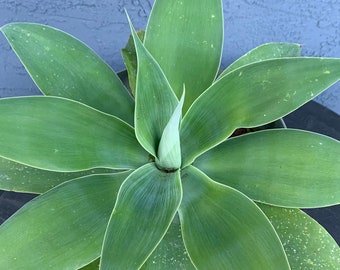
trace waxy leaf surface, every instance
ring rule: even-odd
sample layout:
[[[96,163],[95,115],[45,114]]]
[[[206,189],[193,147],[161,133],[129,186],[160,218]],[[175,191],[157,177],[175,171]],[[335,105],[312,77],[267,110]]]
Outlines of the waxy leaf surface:
[[[269,221],[260,209],[248,198],[237,190],[217,183],[213,181],[193,166],[189,166],[182,171],[183,193],[183,199],[179,210],[184,242],[191,260],[197,269],[249,269],[253,270],[264,269],[286,270],[290,269],[283,248],[277,235]]]
[[[121,184],[130,173],[122,173],[110,175],[98,175],[81,178],[67,182],[30,201],[0,227],[0,237],[1,241],[0,252],[0,269],[33,269],[39,269],[43,266],[49,269],[77,269],[87,264],[99,256],[107,224],[114,205],[117,193]]]
[[[184,108],[185,113],[191,104],[205,89],[209,87],[215,78],[219,67],[223,41],[223,23],[222,0],[201,0],[198,5],[197,0],[176,1],[160,0],[156,0],[152,9],[146,30],[144,42],[146,47],[160,65],[179,99],[182,93],[183,84],[185,84],[187,91]]]
[[[59,97],[41,97],[8,98],[0,100],[0,156],[34,167],[48,170],[61,171],[77,171],[100,167],[115,169],[133,169],[148,162],[149,156],[139,144],[135,136],[133,128],[117,118],[100,112],[80,103]]]
[[[159,143],[164,129],[173,114],[178,103],[177,97],[172,90],[163,72],[158,64],[147,50],[141,42],[132,26],[129,20],[135,44],[138,62],[136,88],[135,99],[136,97],[135,120],[136,136],[142,146],[151,154],[156,157]]]
[[[258,204],[270,220],[277,232],[282,242],[290,264],[292,269],[296,270],[300,269],[317,270],[324,269],[331,270],[335,270],[339,269],[340,263],[340,250],[339,246],[335,241],[323,227],[305,213],[298,209],[292,209],[275,207],[262,204]]]
[[[318,134],[305,131],[288,129],[278,129],[251,133],[246,135],[230,139],[207,152],[201,156],[195,161],[195,165],[208,175],[214,180],[234,188],[242,192],[252,199],[260,202],[287,207],[305,208],[326,206],[340,203],[340,141]]]
[[[340,59],[312,58],[293,58],[272,59],[244,66],[222,77],[198,98],[182,120],[181,133],[182,160],[184,166],[192,163],[197,156],[225,140],[237,127],[254,127],[269,123],[282,117],[301,106],[329,87],[340,79]]]
[[[134,103],[132,98],[113,70],[94,52],[82,42],[66,33],[51,27],[45,25],[29,23],[12,23],[4,26],[0,29],[4,34],[15,52],[36,84],[45,95],[58,96],[67,98],[79,101],[104,112],[117,116],[131,125],[133,124],[133,117]]]
[[[131,174],[121,186],[113,212],[108,225],[103,246],[100,269],[139,269],[154,250],[166,233],[173,219],[181,201],[182,193],[179,171],[172,173],[165,173],[157,169],[153,163],[149,163],[138,169]]]

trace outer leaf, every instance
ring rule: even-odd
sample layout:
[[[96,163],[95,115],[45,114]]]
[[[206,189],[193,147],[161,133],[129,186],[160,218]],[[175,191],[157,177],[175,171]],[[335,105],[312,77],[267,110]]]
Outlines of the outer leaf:
[[[309,216],[298,209],[291,209],[274,207],[261,204],[258,206],[263,210],[270,220],[275,228],[282,242],[292,269],[320,270],[321,269],[335,270],[339,269],[340,263],[340,249],[338,245],[325,229]]]
[[[138,269],[143,264],[153,251],[166,233],[172,221],[179,206],[182,196],[182,192],[179,171],[172,173],[165,173],[157,169],[152,162],[140,168],[130,175],[123,184],[119,192],[116,204],[108,225],[103,246],[100,269]]]
[[[222,0],[201,0],[198,5],[197,0],[176,1],[158,0],[154,3],[147,27],[145,38],[145,46],[155,58],[160,65],[176,94],[178,98],[181,96],[183,84],[185,84],[187,91],[186,100],[184,106],[185,113],[191,104],[205,89],[209,87],[215,78],[219,67],[223,41],[223,23]]]
[[[159,143],[164,129],[172,115],[178,103],[178,101],[159,65],[145,48],[141,42],[132,26],[131,21],[129,21],[135,44],[138,62],[138,66],[136,88],[136,92],[135,125],[137,138],[142,146],[150,153],[154,156],[156,156]]]
[[[75,269],[83,266],[95,259],[99,256],[106,226],[113,208],[117,192],[122,182],[129,173],[89,176],[67,182],[34,199],[23,207],[0,227],[0,237],[1,241],[0,252],[0,269],[39,269],[43,266],[50,269]]]
[[[183,190],[183,199],[179,211],[182,228],[184,242],[190,257],[194,264],[199,269],[252,269],[256,270],[261,269],[290,269],[282,246],[276,233],[269,221],[263,213],[251,200],[241,193],[229,187],[214,182],[193,166],[189,166],[182,172]]]
[[[135,137],[133,128],[129,126],[124,122],[115,117],[102,113],[80,103],[58,97],[26,97],[24,98],[10,98],[0,100],[0,156],[31,166],[43,169],[59,171],[71,171],[84,170],[97,167],[103,167],[117,169],[124,169],[135,168],[148,161],[148,155],[138,143]]]
[[[179,129],[180,123],[182,116],[182,109],[184,101],[185,92],[184,90],[182,97],[169,121],[164,130],[160,141],[158,149],[158,153],[156,161],[156,165],[167,170],[176,170],[180,168],[181,164],[181,155],[180,144]]]
[[[270,204],[288,207],[295,207],[302,208],[326,206],[340,203],[340,142],[331,138],[318,134],[305,131],[288,129],[277,129],[257,132],[231,139],[205,153],[195,161],[195,165],[206,173],[213,179],[223,184],[231,186],[242,192],[254,200]]]
[[[238,127],[250,127],[259,126],[273,121],[284,116],[310,100],[340,79],[340,59],[308,58],[282,58],[268,60],[244,66],[224,76],[214,84],[198,98],[183,119],[181,127],[182,157],[184,165],[190,164],[197,156],[226,139]]]
[[[104,174],[113,173],[116,171],[109,169],[95,169],[83,171],[67,173],[42,170],[34,168],[15,162],[2,158],[0,158],[0,189],[3,190],[14,191],[19,192],[34,193],[38,194],[43,193],[60,184],[67,181],[77,178],[89,175],[98,174]]]
[[[83,43],[71,36],[57,29],[44,25],[28,23],[12,23],[4,26],[0,29],[5,35],[15,52],[24,65],[34,81],[40,89],[45,95],[60,96],[79,101],[104,112],[112,114],[133,125],[133,111],[134,107],[133,100],[126,89],[117,76],[107,64],[102,59]]]
[[[141,269],[144,270],[174,270],[172,269],[181,270],[192,270],[196,269],[192,264],[189,258],[183,242],[181,230],[180,223],[178,216],[176,215],[173,221],[166,234],[155,250],[146,262]]]
[[[292,57],[296,57],[300,56],[301,52],[301,45],[293,43],[268,43],[259,46],[250,51],[238,59],[233,63],[226,69],[221,73],[220,77],[222,77],[228,73],[242,66],[253,63],[274,58]]]

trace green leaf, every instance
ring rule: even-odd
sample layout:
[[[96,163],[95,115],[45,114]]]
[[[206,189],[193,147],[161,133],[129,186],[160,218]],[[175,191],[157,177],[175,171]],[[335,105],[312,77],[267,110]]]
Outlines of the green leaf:
[[[113,173],[116,171],[109,169],[95,169],[83,171],[67,173],[50,171],[33,168],[22,164],[5,159],[0,157],[0,190],[5,190],[12,191],[38,194],[43,193],[60,184],[67,181],[77,178],[89,175],[98,174],[104,174]]]
[[[181,96],[184,83],[186,85],[187,93],[183,111],[186,112],[191,104],[203,91],[209,87],[215,78],[219,67],[223,42],[223,21],[222,0],[201,0],[198,5],[197,0],[176,1],[160,0],[156,0],[149,18],[144,41],[146,47],[160,65],[170,83],[178,98]]]
[[[141,270],[174,270],[172,269],[181,270],[192,270],[196,269],[192,264],[189,258],[183,242],[180,224],[179,218],[177,214],[171,224],[166,234],[155,250],[151,255],[144,265],[142,266]]]
[[[275,228],[282,242],[292,269],[299,269],[318,270],[322,269],[333,270],[338,270],[340,265],[340,249],[338,245],[325,229],[309,216],[298,209],[294,209],[282,208],[259,204],[260,207],[268,217]]]
[[[228,140],[199,157],[194,164],[214,180],[239,190],[254,200],[270,204],[287,207],[305,208],[326,206],[340,203],[340,141],[315,133],[305,131],[288,129],[277,129],[251,133]]]
[[[132,125],[133,123],[133,113],[134,107],[133,100],[126,89],[117,76],[107,64],[94,52],[82,42],[67,34],[59,30],[45,25],[28,23],[11,23],[0,28],[15,52],[36,84],[45,95],[58,96],[67,98],[81,102],[102,111],[116,116]]]
[[[283,58],[267,60],[244,66],[222,77],[198,98],[183,119],[181,127],[181,133],[182,161],[185,166],[193,162],[197,156],[223,141],[238,127],[254,127],[268,123],[280,118],[293,111],[307,102],[336,82],[340,79],[340,59],[312,58]]]
[[[137,70],[137,56],[132,35],[131,34],[125,48],[121,51],[123,59],[124,62],[128,73],[128,79],[130,88],[133,95],[135,95],[136,82]],[[141,31],[137,31],[137,35],[143,43],[145,31],[139,30]]]
[[[274,58],[291,57],[296,57],[300,56],[301,52],[301,45],[293,43],[266,43],[255,48],[244,55],[231,64],[228,68],[223,71],[220,76],[221,77],[242,66],[257,62]]]
[[[180,204],[182,193],[179,171],[172,173],[165,173],[157,169],[152,162],[138,169],[130,175],[122,185],[120,189],[114,209],[107,229],[103,246],[101,261],[101,269],[139,269],[160,242],[170,225]]]
[[[66,182],[29,202],[9,219],[0,227],[0,237],[1,241],[0,252],[0,269],[41,269],[42,266],[49,269],[74,269],[82,267],[97,258],[100,254],[102,244],[107,223],[111,214],[119,187],[129,173],[122,173],[118,174],[89,176]]]
[[[190,257],[197,269],[264,269],[269,270],[290,269],[282,246],[276,233],[270,222],[259,208],[251,200],[241,193],[229,187],[214,182],[209,178],[193,166],[189,166],[182,172],[183,194],[183,199],[179,210],[184,242]]]
[[[62,98],[61,97],[35,97],[9,98],[0,100],[0,156],[37,168],[58,171],[75,171],[101,167],[116,169],[133,169],[149,161],[148,155],[138,143],[135,137],[133,128],[117,118],[100,112],[80,103]]]
[[[182,109],[184,101],[185,93],[185,87],[180,101],[177,106],[174,112],[164,130],[159,144],[158,153],[156,160],[156,163],[158,167],[168,170],[175,170],[180,168],[181,164],[181,154],[180,145],[179,128],[182,115]]]
[[[154,59],[141,42],[132,26],[130,19],[129,21],[135,44],[138,62],[136,89],[135,98],[136,98],[135,117],[136,136],[142,146],[151,154],[155,157],[157,153],[158,146],[164,129],[176,108],[178,101],[158,63]]]

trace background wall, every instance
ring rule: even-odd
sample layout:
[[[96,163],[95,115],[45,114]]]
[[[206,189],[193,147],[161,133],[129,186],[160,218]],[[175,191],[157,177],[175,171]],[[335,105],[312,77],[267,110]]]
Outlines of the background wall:
[[[268,0],[247,0],[229,1],[223,0],[224,4],[225,26],[225,42],[222,63],[223,68],[254,47],[266,42],[276,41],[287,42],[296,42],[303,45],[303,56],[314,56],[340,57],[340,0],[280,0],[276,1]],[[11,22],[24,21],[43,23],[59,28],[79,38],[95,50],[116,71],[122,70],[124,66],[120,54],[120,49],[124,47],[129,34],[129,29],[124,12],[124,8],[128,11],[136,28],[145,28],[147,17],[150,12],[153,0],[29,0],[0,0],[0,25]],[[39,92],[10,48],[4,37],[0,35],[0,97],[37,94]],[[340,114],[340,84],[334,86],[315,100]]]

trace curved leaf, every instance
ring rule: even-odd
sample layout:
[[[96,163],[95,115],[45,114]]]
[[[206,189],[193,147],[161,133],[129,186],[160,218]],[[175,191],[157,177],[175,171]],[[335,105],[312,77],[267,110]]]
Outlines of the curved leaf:
[[[155,250],[148,259],[141,269],[144,270],[174,270],[172,269],[181,270],[192,270],[196,269],[192,264],[189,258],[183,242],[180,224],[179,220],[178,215],[176,215],[164,237]]]
[[[268,217],[275,228],[282,242],[292,269],[299,269],[318,270],[322,269],[335,270],[339,269],[340,263],[340,249],[338,245],[325,229],[309,216],[298,209],[292,209],[275,207],[262,204],[259,204],[260,207]]]
[[[234,70],[245,65],[257,62],[274,58],[291,57],[296,57],[300,56],[301,52],[301,45],[293,43],[266,43],[255,48],[244,55],[238,59],[234,62],[227,68],[221,73],[220,78]]]
[[[103,246],[100,269],[138,269],[147,259],[162,239],[169,227],[175,215],[181,200],[182,192],[179,171],[172,173],[165,173],[157,169],[152,162],[138,169],[130,175],[122,185],[119,192],[115,206],[108,225]]]
[[[271,269],[275,270],[284,269],[290,269],[283,248],[275,231],[269,221],[263,213],[251,200],[241,193],[229,187],[214,182],[193,166],[189,166],[182,172],[183,192],[183,199],[179,210],[184,242],[193,263],[198,269]]]
[[[97,175],[81,178],[67,182],[34,199],[28,203],[3,224],[0,228],[0,237],[1,241],[0,252],[0,269],[39,269],[43,266],[50,269],[77,269],[99,257],[107,223],[111,214],[119,187],[129,173],[121,173],[110,175]]]
[[[136,136],[142,146],[156,158],[158,147],[163,131],[176,108],[178,101],[159,65],[145,48],[141,42],[132,26],[130,19],[129,21],[135,44],[138,62],[136,88],[135,99],[136,97],[135,121]]]
[[[340,141],[318,134],[305,131],[289,129],[276,129],[256,132],[230,139],[202,155],[195,161],[195,165],[216,181],[239,190],[254,200],[279,206],[303,208],[327,206],[340,203]]]
[[[60,184],[67,181],[77,178],[95,174],[103,174],[114,173],[118,171],[116,171],[109,169],[95,169],[83,171],[66,173],[62,172],[57,172],[38,169],[34,168],[15,162],[5,159],[0,157],[0,190],[14,191],[18,192],[33,193],[38,194],[43,193]]]
[[[133,113],[134,107],[133,100],[126,89],[117,76],[107,64],[85,44],[71,36],[59,30],[45,25],[28,23],[12,23],[4,26],[0,29],[3,33],[36,84],[45,95],[58,96],[67,98],[81,102],[102,111],[116,116],[132,125],[133,123]]]
[[[61,171],[77,171],[100,167],[116,169],[132,169],[148,162],[149,157],[136,140],[133,128],[117,118],[97,111],[80,103],[57,97],[40,97],[9,98],[0,100],[0,156],[34,167],[48,170]]]
[[[191,163],[197,156],[223,141],[238,127],[254,127],[268,123],[280,118],[301,106],[340,79],[340,59],[310,58],[281,58],[268,60],[244,66],[222,77],[198,98],[183,119],[181,127],[182,159],[185,166]]]
[[[209,87],[215,78],[219,67],[223,42],[223,21],[222,0],[201,0],[198,5],[197,0],[176,1],[158,0],[154,3],[149,19],[144,41],[146,47],[160,65],[176,94],[180,99],[184,83],[187,90],[186,98],[183,111],[186,112],[191,104],[203,91]]]

